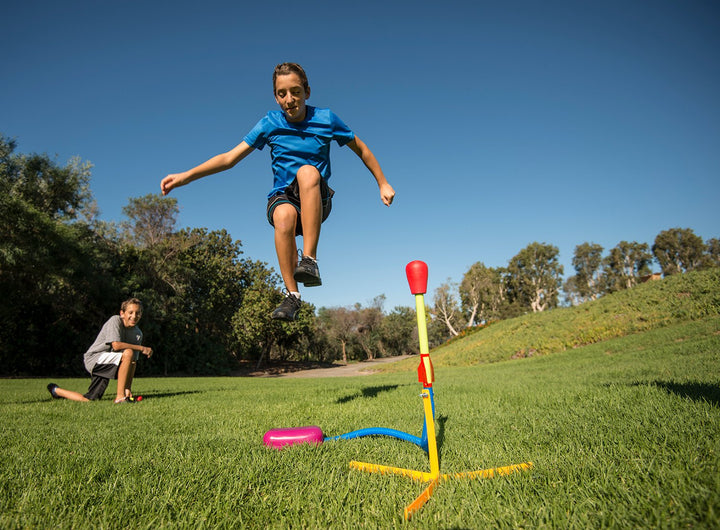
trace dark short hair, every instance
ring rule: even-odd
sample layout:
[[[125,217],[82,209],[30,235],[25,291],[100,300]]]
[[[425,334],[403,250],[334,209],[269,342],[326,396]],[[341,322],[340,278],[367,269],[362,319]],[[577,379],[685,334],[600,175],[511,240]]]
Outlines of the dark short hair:
[[[143,305],[141,301],[137,298],[133,297],[124,301],[121,305],[121,311],[125,312],[126,311],[128,306],[131,305],[139,305],[141,312],[143,308]]]
[[[291,62],[284,62],[276,66],[273,73],[273,93],[275,93],[275,86],[277,77],[281,75],[288,75],[293,73],[299,76],[305,91],[309,91],[309,85],[307,76],[303,68],[299,64]]]

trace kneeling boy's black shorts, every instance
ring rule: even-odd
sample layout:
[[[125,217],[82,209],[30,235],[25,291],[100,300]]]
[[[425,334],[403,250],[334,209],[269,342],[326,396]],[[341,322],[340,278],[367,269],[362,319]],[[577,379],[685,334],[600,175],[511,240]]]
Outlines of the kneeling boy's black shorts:
[[[118,365],[111,364],[95,365],[91,377],[91,383],[87,393],[83,396],[92,401],[101,399],[104,394],[110,379],[117,379]]]
[[[301,206],[297,179],[295,179],[286,189],[283,193],[272,196],[268,201],[267,208],[267,218],[269,223],[274,227],[273,219],[274,209],[281,204],[288,203],[294,206],[298,213],[298,217],[296,225],[296,235],[302,235],[302,226],[300,216]],[[320,184],[322,203],[322,217],[321,221],[324,222],[328,217],[332,208],[332,198],[335,192],[330,188],[325,179],[321,179]]]

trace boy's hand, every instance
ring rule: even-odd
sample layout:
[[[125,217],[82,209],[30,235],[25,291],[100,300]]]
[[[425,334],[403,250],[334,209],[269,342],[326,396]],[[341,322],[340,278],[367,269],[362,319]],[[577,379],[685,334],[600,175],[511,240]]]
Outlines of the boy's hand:
[[[151,348],[147,347],[143,347],[141,351],[141,352],[149,358],[150,358],[153,352],[153,351]]]
[[[165,177],[161,182],[161,191],[164,196],[168,194],[176,185],[175,183],[177,179],[178,175],[176,174],[170,174]]]
[[[161,182],[161,189],[162,195],[166,195],[173,189],[183,184],[182,179],[182,174],[170,174],[165,177]]]
[[[394,200],[395,192],[391,185],[389,183],[385,183],[380,186],[380,193],[382,201],[386,206],[390,206]]]

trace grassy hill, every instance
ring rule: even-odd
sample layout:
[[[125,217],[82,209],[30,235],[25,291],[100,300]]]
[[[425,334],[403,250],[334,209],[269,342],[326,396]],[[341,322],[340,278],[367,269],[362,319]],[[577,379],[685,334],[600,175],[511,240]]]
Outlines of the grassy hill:
[[[530,314],[493,324],[456,339],[432,351],[433,364],[437,367],[450,366],[466,366],[555,353],[682,322],[693,321],[720,315],[720,269],[715,269],[672,276],[662,280],[645,283],[634,288],[605,296],[596,301],[569,308],[561,308],[541,313]],[[401,371],[414,369],[418,361],[411,359],[387,366],[385,371]]]

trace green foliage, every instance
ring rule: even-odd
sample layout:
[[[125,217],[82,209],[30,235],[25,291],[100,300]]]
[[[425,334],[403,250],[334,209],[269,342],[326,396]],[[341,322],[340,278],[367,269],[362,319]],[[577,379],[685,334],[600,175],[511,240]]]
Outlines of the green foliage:
[[[458,334],[457,329],[464,325],[462,321],[462,314],[459,300],[455,293],[455,285],[448,277],[448,281],[436,288],[433,294],[432,301],[433,306],[431,310],[431,314],[435,322],[440,323],[446,327],[446,334],[451,337]]]
[[[380,339],[385,352],[393,352],[394,355],[400,354],[419,353],[419,348],[417,338],[417,321],[415,312],[412,308],[398,306],[381,320],[380,327]]]
[[[427,504],[409,521],[403,521],[403,510],[427,485],[399,476],[363,473],[348,468],[351,460],[429,471],[428,456],[411,444],[383,436],[273,450],[262,446],[263,433],[272,428],[318,424],[328,437],[367,427],[388,427],[419,436],[422,426],[422,406],[414,373],[319,379],[185,378],[139,378],[133,387],[147,399],[133,406],[115,406],[107,399],[93,404],[50,400],[42,380],[0,380],[0,444],[0,528],[389,528],[717,528],[720,524],[720,356],[720,317],[681,323],[555,355],[473,367],[437,368],[434,388],[441,473],[457,473],[533,461],[531,471],[490,479],[441,481]],[[65,387],[84,391],[85,379],[57,381]]]
[[[17,143],[0,134],[0,180],[3,198],[12,201],[20,201],[31,209],[52,219],[73,220],[89,205],[91,198],[89,183],[91,165],[76,158],[64,167],[60,166],[46,154],[19,155],[14,153]]]
[[[616,247],[612,248],[603,261],[603,292],[610,293],[631,288],[638,284],[641,277],[649,274],[652,258],[647,243],[621,241]]]
[[[232,316],[242,301],[245,271],[244,262],[239,259],[241,253],[239,241],[235,241],[223,230],[210,232],[205,229],[192,229],[176,233],[153,246],[137,250],[142,261],[137,263],[138,278],[144,283],[136,286],[141,296],[152,301],[151,306],[155,311],[148,320],[152,334],[162,346],[153,364],[149,363],[150,373],[169,373],[208,374],[227,373],[234,367],[233,344],[230,328]],[[162,372],[157,371],[161,361]]]
[[[492,324],[497,321],[490,321],[480,325],[465,328],[456,336],[449,339],[445,344],[445,345],[464,339],[464,338],[479,332],[486,328]]]
[[[231,327],[239,357],[247,359],[256,359],[259,366],[262,362],[277,359],[305,360],[313,349],[315,332],[314,311],[312,304],[303,303],[295,321],[290,323],[273,320],[270,316],[275,307],[282,301],[283,296],[278,290],[276,286],[280,281],[279,277],[260,262],[245,261],[245,286],[241,303],[231,319]]]
[[[319,308],[317,320],[317,331],[322,337],[327,360],[341,360],[345,362],[380,357],[386,357],[418,352],[415,311],[407,307],[397,307],[387,315],[382,313],[381,304],[384,300],[384,296],[379,296],[370,307],[363,307],[359,304],[352,308],[345,307]]]
[[[576,272],[575,279],[575,285],[580,301],[596,300],[601,293],[601,271],[603,246],[587,242],[580,245],[576,246],[572,263]]]
[[[176,198],[162,197],[154,194],[150,194],[143,197],[129,199],[127,206],[123,207],[123,213],[129,218],[129,223],[125,224],[125,233],[127,238],[141,248],[148,248],[156,245],[173,233],[179,209]]]
[[[460,299],[466,322],[466,327],[471,327],[477,323],[500,317],[503,306],[506,302],[506,292],[504,281],[505,270],[500,268],[488,268],[481,262],[476,262],[465,274],[459,288]]]
[[[720,239],[716,238],[712,238],[707,241],[706,245],[707,249],[707,266],[709,267],[713,266],[720,267]]]
[[[656,237],[652,249],[653,254],[660,265],[664,276],[700,269],[707,261],[705,242],[690,229],[673,228],[659,233]]]
[[[534,312],[541,312],[557,306],[558,302],[558,296],[562,282],[563,267],[558,260],[559,250],[556,246],[543,243],[533,242],[523,249],[511,259],[506,270],[506,280],[508,299]]]
[[[0,136],[0,288],[0,296],[6,302],[0,306],[0,371],[10,375],[51,372],[69,374],[77,372],[82,367],[78,353],[86,349],[95,336],[88,332],[88,322],[97,327],[95,334],[109,314],[110,306],[107,301],[119,298],[119,288],[113,273],[117,260],[113,242],[100,238],[90,225],[76,219],[90,201],[87,189],[90,167],[75,160],[63,168],[45,155],[20,156],[13,153],[16,144]]]

